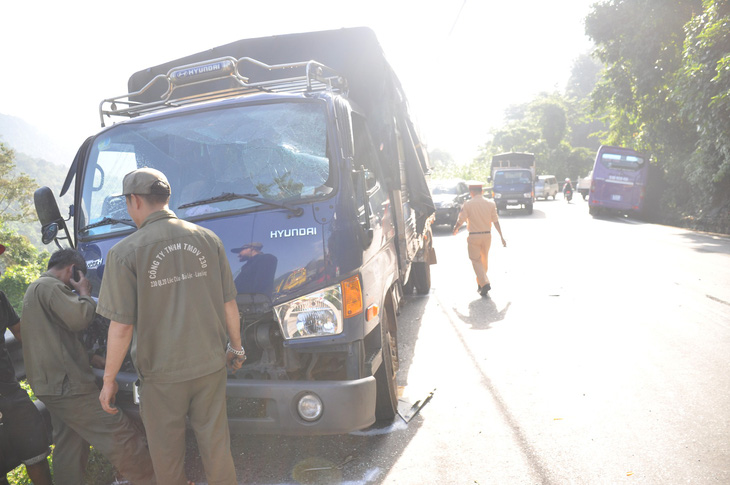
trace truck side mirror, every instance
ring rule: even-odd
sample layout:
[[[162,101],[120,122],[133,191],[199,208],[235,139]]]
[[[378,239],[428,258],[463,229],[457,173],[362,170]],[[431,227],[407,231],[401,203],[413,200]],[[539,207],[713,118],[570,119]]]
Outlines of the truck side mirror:
[[[38,189],[34,192],[34,203],[39,220],[41,224],[42,240],[43,244],[48,244],[54,240],[59,247],[61,247],[58,241],[58,233],[61,228],[65,231],[66,235],[65,239],[71,240],[66,224],[60,213],[57,203],[50,188],[45,186]]]

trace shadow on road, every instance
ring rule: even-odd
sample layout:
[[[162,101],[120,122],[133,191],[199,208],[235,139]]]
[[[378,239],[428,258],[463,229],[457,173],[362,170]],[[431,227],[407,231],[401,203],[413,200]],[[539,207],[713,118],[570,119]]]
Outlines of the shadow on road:
[[[490,297],[482,297],[471,302],[468,307],[469,311],[467,315],[460,313],[457,309],[453,309],[454,313],[464,322],[471,325],[472,329],[479,330],[485,330],[490,328],[493,323],[504,320],[512,302],[509,302],[500,310],[497,303]]]
[[[730,236],[718,235],[705,233],[689,232],[681,233],[681,236],[689,241],[692,249],[698,252],[707,253],[730,254]]]

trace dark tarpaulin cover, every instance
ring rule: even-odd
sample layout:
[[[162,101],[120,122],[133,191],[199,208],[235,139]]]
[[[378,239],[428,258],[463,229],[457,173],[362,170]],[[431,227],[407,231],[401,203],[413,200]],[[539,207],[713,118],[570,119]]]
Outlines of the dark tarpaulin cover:
[[[157,75],[164,74],[176,67],[223,57],[243,58],[249,57],[270,65],[293,63],[313,60],[332,68],[347,79],[349,89],[348,98],[367,116],[370,130],[376,147],[383,146],[381,154],[384,168],[387,172],[387,182],[391,188],[400,188],[400,171],[397,163],[385,162],[398,160],[394,126],[397,120],[406,149],[406,169],[411,206],[416,210],[418,230],[422,231],[426,220],[435,210],[424,174],[429,170],[427,153],[408,114],[407,100],[397,77],[387,62],[373,30],[364,27],[291,34],[241,40],[139,71],[131,76],[128,83],[129,93],[139,91]],[[157,102],[167,89],[166,83],[158,83],[143,94],[131,99],[140,102]],[[264,70],[242,72],[254,82],[265,80],[270,74]],[[205,84],[205,90],[233,88],[233,80],[223,80],[213,86],[209,83]],[[193,93],[197,86],[186,86],[175,90],[173,98],[184,97]]]

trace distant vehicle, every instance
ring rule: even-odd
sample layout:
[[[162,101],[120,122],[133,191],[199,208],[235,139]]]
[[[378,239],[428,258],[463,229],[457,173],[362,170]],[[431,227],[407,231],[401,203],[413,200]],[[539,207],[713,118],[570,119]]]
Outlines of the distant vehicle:
[[[434,224],[448,224],[452,226],[455,224],[464,202],[470,198],[468,186],[464,180],[443,180],[441,181],[436,181],[432,183],[431,191],[436,211]]]
[[[646,157],[628,148],[612,146],[601,146],[598,150],[592,173],[592,181],[588,201],[590,215],[596,215],[601,212],[615,212],[627,214],[632,214],[640,213],[643,209],[648,172],[648,162]]]
[[[581,194],[585,201],[588,197],[592,181],[593,171],[591,170],[585,178],[580,178],[576,186],[576,190]]]
[[[546,201],[550,196],[555,200],[556,193],[560,192],[556,177],[553,175],[540,175],[535,182],[535,199],[544,198]]]
[[[535,195],[534,183],[535,179],[535,155],[530,153],[509,152],[492,156],[491,175],[490,180],[493,184],[492,189],[493,195],[498,211],[506,210],[508,206],[518,206],[523,207],[527,210],[528,214],[532,214]]]

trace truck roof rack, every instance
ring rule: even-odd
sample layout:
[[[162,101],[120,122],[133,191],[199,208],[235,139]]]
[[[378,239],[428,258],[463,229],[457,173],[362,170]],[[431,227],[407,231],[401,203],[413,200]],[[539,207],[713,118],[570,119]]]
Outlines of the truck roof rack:
[[[249,57],[236,58],[232,57],[222,57],[171,68],[166,74],[160,74],[154,77],[139,90],[103,100],[99,107],[101,126],[105,126],[104,117],[114,116],[131,117],[167,108],[261,92],[284,93],[298,93],[324,91],[347,93],[347,80],[331,68],[312,60],[300,62],[270,65]],[[143,96],[150,91],[160,91],[164,89],[164,93],[157,100],[151,101]],[[253,71],[242,74],[242,68],[250,69]]]

